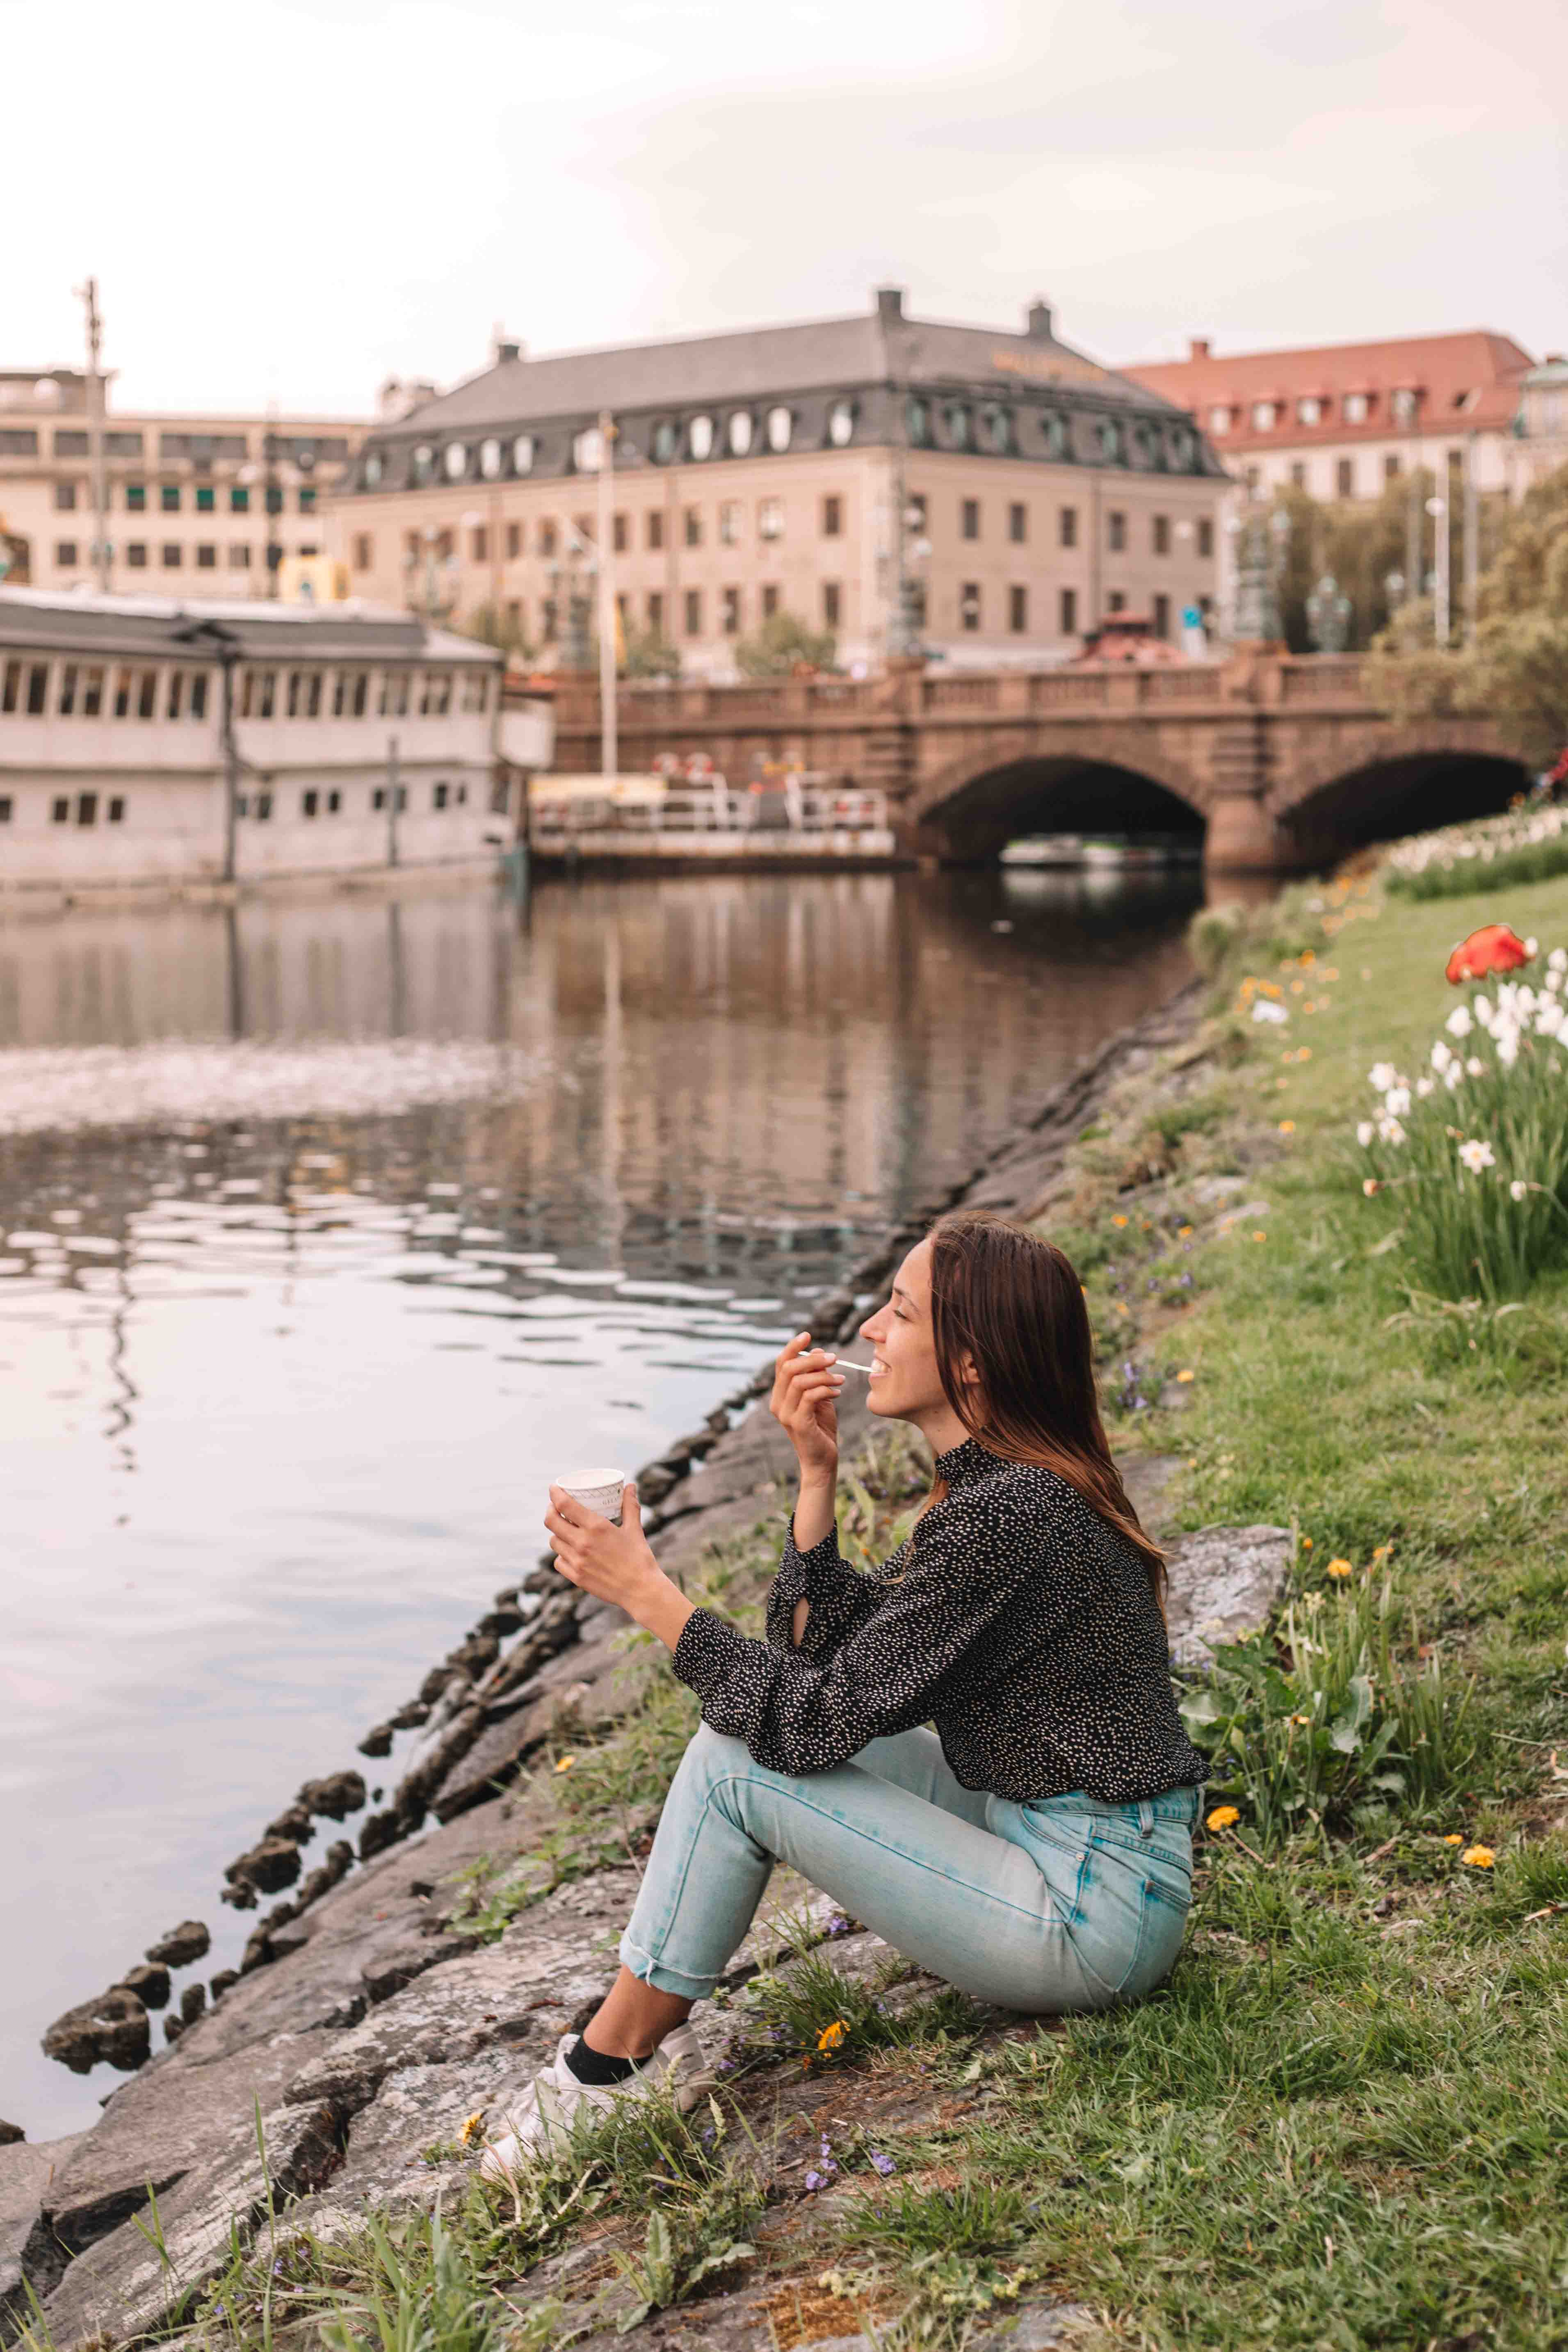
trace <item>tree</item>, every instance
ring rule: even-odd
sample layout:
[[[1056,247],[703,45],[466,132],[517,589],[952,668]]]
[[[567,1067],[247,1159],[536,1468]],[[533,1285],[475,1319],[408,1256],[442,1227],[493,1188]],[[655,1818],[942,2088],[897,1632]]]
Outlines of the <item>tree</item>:
[[[517,617],[509,610],[487,602],[455,624],[458,632],[516,657],[523,665],[531,664],[535,656],[535,650]]]
[[[1479,583],[1477,626],[1473,644],[1459,652],[1414,648],[1396,627],[1384,630],[1367,681],[1373,691],[1401,716],[1462,714],[1488,716],[1524,762],[1538,769],[1550,765],[1568,742],[1568,466],[1532,488],[1509,518],[1497,553]]]
[[[788,676],[801,667],[826,670],[835,667],[837,646],[833,633],[814,633],[794,614],[781,610],[765,620],[753,636],[741,638],[736,646],[736,664],[745,677],[770,677]]]
[[[658,630],[650,626],[640,631],[634,625],[626,630],[624,657],[620,665],[621,674],[629,678],[679,678],[682,667],[680,653]]]

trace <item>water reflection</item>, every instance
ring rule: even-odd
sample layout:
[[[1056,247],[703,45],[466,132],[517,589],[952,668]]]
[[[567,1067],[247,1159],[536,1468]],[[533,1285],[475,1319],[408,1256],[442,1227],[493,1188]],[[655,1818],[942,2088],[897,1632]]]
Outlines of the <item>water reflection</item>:
[[[700,878],[545,889],[522,914],[484,891],[315,898],[5,924],[0,948],[0,1466],[8,1505],[7,1642],[0,1657],[0,1797],[7,1915],[29,1925],[0,1946],[0,2108],[38,2138],[88,2121],[112,2077],[78,2082],[36,2053],[43,2023],[130,1966],[153,1934],[194,1913],[220,1931],[209,1969],[226,1964],[244,1929],[215,1903],[222,1869],[309,1774],[335,1766],[535,1553],[545,1482],[568,1453],[637,1463],[708,1412],[889,1221],[960,1171],[1080,1055],[1180,982],[1189,891],[1146,885],[1098,905],[1064,876]]]

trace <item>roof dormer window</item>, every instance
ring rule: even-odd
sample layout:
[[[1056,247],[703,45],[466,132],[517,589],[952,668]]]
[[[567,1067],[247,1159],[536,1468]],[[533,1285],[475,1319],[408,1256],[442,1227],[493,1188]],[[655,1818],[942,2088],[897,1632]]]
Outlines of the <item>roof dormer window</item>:
[[[488,437],[479,446],[479,467],[481,477],[487,480],[498,478],[502,469],[503,455],[502,446],[499,438]]]
[[[414,480],[417,484],[427,484],[433,478],[435,467],[435,453],[431,445],[419,445],[413,449],[411,464]]]
[[[855,404],[849,400],[844,399],[834,402],[828,413],[828,440],[834,447],[847,446],[853,436],[856,420]]]
[[[363,479],[366,488],[375,488],[380,484],[383,474],[383,460],[380,452],[371,451],[364,458]]]
[[[604,452],[604,436],[597,425],[584,429],[574,437],[572,450],[574,469],[581,473],[597,473],[602,467]]]
[[[1346,394],[1343,401],[1343,417],[1346,424],[1358,425],[1367,422],[1370,412],[1371,399],[1369,394],[1363,392],[1352,392]]]
[[[701,463],[711,456],[715,443],[715,427],[713,418],[706,413],[692,418],[689,429],[689,446],[692,458]]]
[[[460,443],[447,445],[443,457],[444,470],[448,480],[458,481],[465,478],[468,468],[468,453],[466,446]]]
[[[1304,395],[1299,399],[1296,404],[1297,422],[1304,426],[1316,426],[1323,421],[1324,402],[1317,395]]]
[[[1274,401],[1266,399],[1253,403],[1250,412],[1250,422],[1253,430],[1260,432],[1273,430],[1278,417],[1278,405]]]
[[[1227,404],[1215,404],[1208,410],[1207,427],[1211,434],[1222,436],[1229,432],[1233,415]]]
[[[754,425],[752,415],[744,410],[731,413],[728,420],[727,436],[730,453],[737,457],[744,457],[751,453],[754,433]]]
[[[973,446],[973,435],[972,413],[966,404],[953,402],[946,408],[944,419],[949,442],[953,448],[967,449]]]
[[[536,445],[533,436],[525,434],[515,437],[511,448],[512,469],[516,476],[525,476],[531,472],[535,461]]]
[[[1391,410],[1394,422],[1401,425],[1409,425],[1415,422],[1417,407],[1417,394],[1413,388],[1406,386],[1394,388],[1391,401]]]
[[[651,438],[651,453],[655,463],[667,464],[673,462],[678,456],[679,446],[679,428],[672,420],[665,419],[655,424]]]
[[[782,453],[789,448],[793,429],[793,414],[787,406],[778,405],[769,411],[766,422],[766,436],[769,448],[775,453]]]

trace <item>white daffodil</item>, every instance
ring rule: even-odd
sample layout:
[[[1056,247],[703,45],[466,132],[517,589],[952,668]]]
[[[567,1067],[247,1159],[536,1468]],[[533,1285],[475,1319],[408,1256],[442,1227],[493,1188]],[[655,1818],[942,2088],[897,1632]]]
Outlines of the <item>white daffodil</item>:
[[[1289,1017],[1286,1008],[1268,999],[1260,997],[1254,1002],[1252,1017],[1255,1024],[1286,1024]]]
[[[1435,1090],[1436,1082],[1431,1076],[1424,1076],[1416,1081],[1415,1091],[1417,1097],[1424,1098],[1431,1095]]]
[[[1492,1019],[1492,1006],[1489,999],[1485,994],[1479,994],[1472,1002],[1472,1008],[1476,1021],[1484,1028],[1489,1028]]]
[[[1381,1062],[1373,1066],[1369,1075],[1369,1082],[1377,1092],[1384,1093],[1397,1082],[1398,1075],[1393,1065],[1386,1062]]]
[[[1469,1012],[1463,1003],[1456,1006],[1444,1024],[1448,1033],[1457,1039],[1461,1039],[1469,1034],[1474,1024]]]
[[[1457,1059],[1444,1075],[1444,1084],[1448,1091],[1456,1091],[1464,1074]]]
[[[1494,1045],[1499,1062],[1505,1067],[1511,1068],[1517,1060],[1519,1048],[1519,1031],[1510,1024],[1500,1028],[1494,1034]]]
[[[1484,1140],[1472,1139],[1458,1145],[1458,1157],[1470,1172],[1478,1174],[1495,1165],[1495,1155],[1491,1146]]]
[[[1527,938],[1525,943],[1526,955],[1533,960],[1539,952],[1539,945],[1537,940],[1533,938]]]
[[[1551,951],[1547,960],[1549,971],[1561,973],[1568,970],[1568,950],[1559,946]]]
[[[1486,1074],[1486,1065],[1479,1056],[1471,1055],[1464,1065],[1466,1074],[1472,1077],[1479,1077]],[[1458,1076],[1457,1069],[1453,1076]]]
[[[1406,1115],[1410,1109],[1411,1096],[1408,1085],[1401,1084],[1389,1088],[1384,1097],[1385,1109],[1391,1117],[1398,1118]]]
[[[1523,1202],[1531,1187],[1522,1180],[1515,1179],[1510,1181],[1510,1198],[1517,1203]]]
[[[1389,1144],[1401,1145],[1405,1141],[1405,1131],[1397,1118],[1391,1116],[1384,1118],[1377,1122],[1377,1133],[1380,1139]]]
[[[1432,1067],[1440,1072],[1444,1071],[1453,1058],[1452,1049],[1441,1039],[1437,1039],[1432,1045],[1429,1057]]]
[[[1356,1134],[1358,1144],[1364,1149],[1369,1148],[1373,1140],[1375,1130],[1372,1121],[1364,1120],[1357,1124]]]

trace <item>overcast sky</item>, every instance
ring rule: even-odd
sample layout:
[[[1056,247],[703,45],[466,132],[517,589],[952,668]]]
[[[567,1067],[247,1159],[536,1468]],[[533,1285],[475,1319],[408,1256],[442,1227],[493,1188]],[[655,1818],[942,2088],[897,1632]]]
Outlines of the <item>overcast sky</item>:
[[[497,320],[536,352],[859,310],[876,282],[901,283],[916,315],[1002,325],[1044,293],[1066,338],[1109,362],[1181,354],[1191,331],[1231,349],[1491,326],[1539,352],[1568,347],[1568,9],[1562,0],[247,0],[0,1],[5,207],[1,365],[69,363],[81,349],[75,285],[97,272],[119,405],[289,407],[363,415],[388,373],[454,382],[483,366]]]

